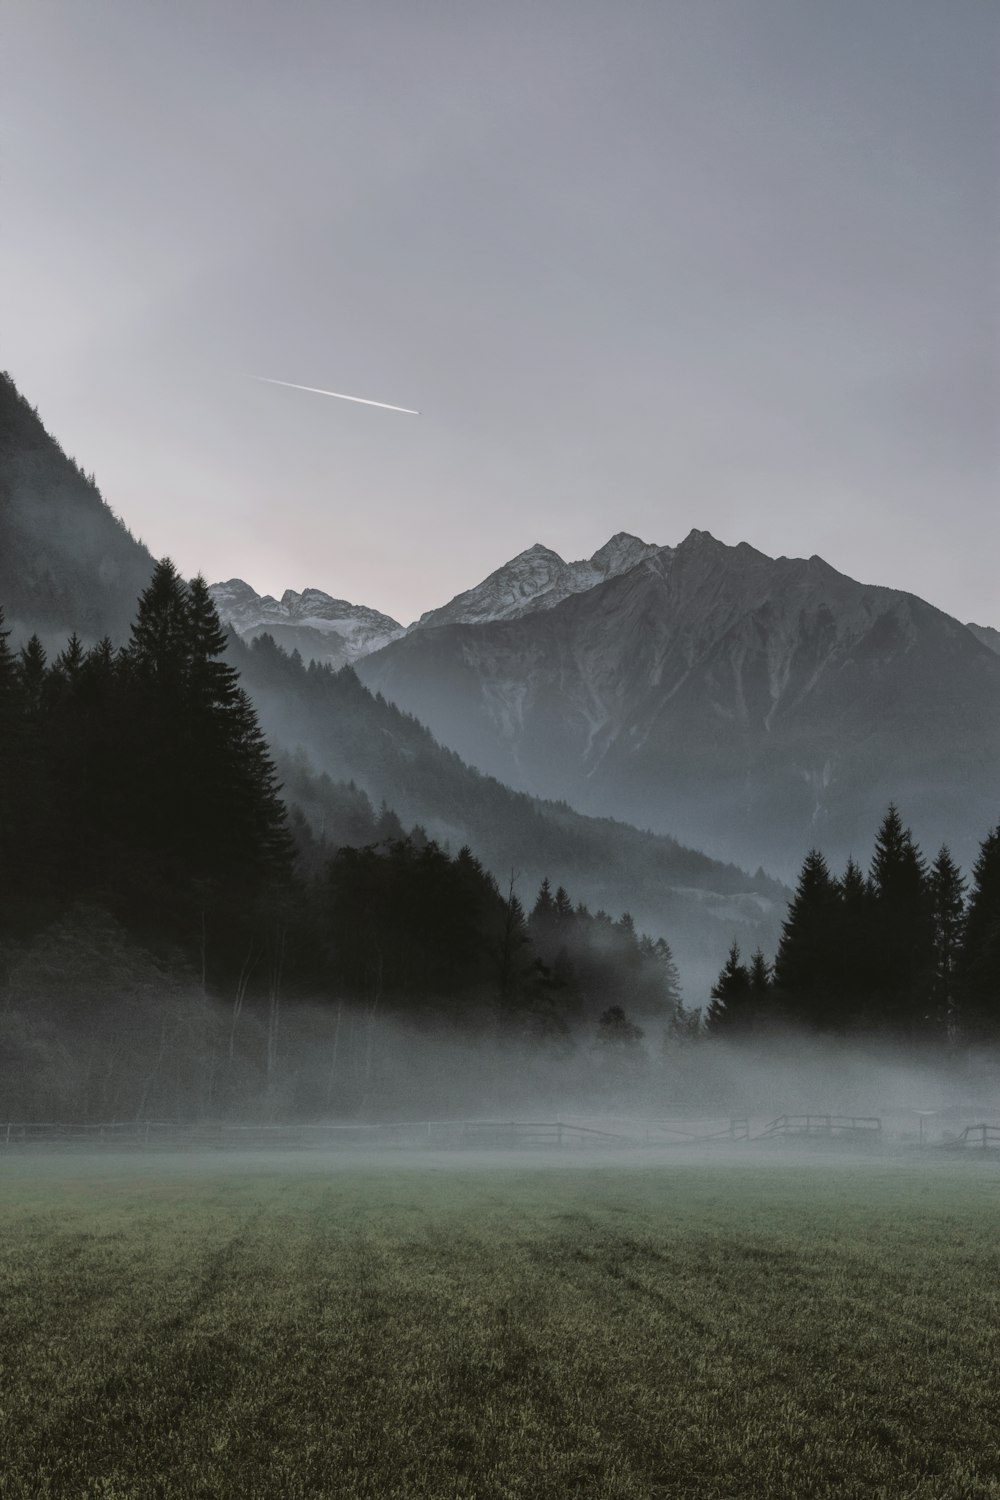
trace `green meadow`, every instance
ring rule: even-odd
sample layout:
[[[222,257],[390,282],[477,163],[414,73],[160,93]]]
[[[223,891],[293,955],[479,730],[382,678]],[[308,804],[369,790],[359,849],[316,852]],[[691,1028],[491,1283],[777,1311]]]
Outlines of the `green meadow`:
[[[302,1496],[502,1500],[648,1500],[1000,1498],[1000,1164],[987,1156],[922,1155],[853,1163],[832,1153],[801,1160],[747,1149],[701,1160],[680,1153],[597,1162],[557,1155],[409,1157],[5,1153],[0,1168],[0,1496],[277,1500]]]

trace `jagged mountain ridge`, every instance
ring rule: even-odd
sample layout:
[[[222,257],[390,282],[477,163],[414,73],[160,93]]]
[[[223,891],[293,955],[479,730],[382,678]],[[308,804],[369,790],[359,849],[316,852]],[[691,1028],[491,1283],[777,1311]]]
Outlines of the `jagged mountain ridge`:
[[[968,628],[910,594],[857,583],[819,559],[769,558],[746,544],[728,546],[696,530],[676,548],[662,548],[623,574],[518,619],[444,625],[411,633],[358,664],[364,681],[419,717],[474,765],[526,790],[677,835],[739,862],[757,858],[787,872],[815,842],[834,856],[864,849],[885,803],[895,797],[929,845],[948,838],[971,848],[1000,809],[1000,660]]]
[[[554,607],[569,595],[586,591],[605,581],[628,571],[645,558],[653,555],[660,549],[626,532],[618,532],[588,559],[567,563],[552,549],[536,543],[496,570],[475,587],[456,596],[447,604],[423,614],[410,630],[454,623],[478,623],[518,618],[525,614]]]
[[[305,660],[314,660],[336,667],[352,663],[406,634],[400,623],[371,608],[334,598],[314,587],[299,594],[287,589],[280,600],[260,595],[240,578],[209,586],[221,618],[248,641],[267,631],[287,650],[298,650]],[[572,593],[582,592],[624,572],[660,549],[627,533],[618,532],[588,559],[567,563],[555,551],[537,543],[516,556],[470,590],[461,593],[441,607],[428,611],[407,628],[412,631],[448,623],[476,623],[517,617],[533,611],[550,608]]]
[[[319,589],[309,588],[299,593],[287,589],[279,600],[269,595],[261,596],[241,579],[210,585],[210,591],[221,619],[249,641],[266,631],[288,651],[298,650],[305,660],[315,659],[335,667],[352,663],[360,657],[380,648],[403,634],[403,627],[393,619],[369,607],[334,598]]]

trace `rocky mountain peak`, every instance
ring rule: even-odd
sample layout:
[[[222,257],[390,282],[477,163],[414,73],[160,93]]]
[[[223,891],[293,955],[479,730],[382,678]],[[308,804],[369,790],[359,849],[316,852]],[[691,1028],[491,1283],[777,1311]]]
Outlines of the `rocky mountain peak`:
[[[337,667],[349,664],[396,639],[404,630],[399,623],[371,608],[333,597],[318,588],[307,588],[300,593],[290,589],[283,591],[280,601],[269,595],[260,595],[242,579],[233,579],[211,585],[209,590],[223,623],[230,625],[247,640],[268,632],[287,650],[298,650],[305,660],[312,659]]]

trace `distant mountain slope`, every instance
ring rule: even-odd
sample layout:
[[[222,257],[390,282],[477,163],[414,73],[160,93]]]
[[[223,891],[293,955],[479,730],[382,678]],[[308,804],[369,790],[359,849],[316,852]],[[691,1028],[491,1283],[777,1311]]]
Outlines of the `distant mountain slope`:
[[[814,842],[836,857],[863,849],[887,802],[894,797],[927,845],[948,839],[968,854],[1000,808],[1000,660],[963,625],[909,594],[858,584],[818,559],[772,559],[744,544],[732,548],[697,530],[675,549],[664,548],[624,574],[519,619],[443,625],[411,632],[358,664],[363,680],[424,722],[467,760],[519,788],[673,834],[723,857],[790,871]]]
[[[154,562],[148,550],[135,539],[105,502],[93,480],[68,458],[6,373],[0,377],[0,593],[8,623],[18,635],[35,629],[42,636],[67,634],[73,629],[92,640],[108,634],[119,640],[126,636],[138,594],[147,586]]]
[[[467,766],[454,752],[439,745],[423,725],[365,688],[352,669],[336,671],[292,661],[265,634],[247,645],[234,638],[231,652],[273,745],[305,748],[314,766],[341,780],[354,780],[376,803],[384,797],[406,824],[421,823],[432,837],[458,847],[467,841],[503,883],[515,870],[522,898],[530,901],[543,874],[568,886],[574,898],[615,912],[628,908],[641,928],[668,936],[687,979],[706,989],[734,932],[746,949],[775,942],[788,892],[776,881],[711,859],[669,837],[649,834],[621,822],[581,815],[565,803],[545,802],[515,791]]]
[[[352,663],[360,657],[387,644],[405,632],[399,623],[373,609],[333,598],[319,589],[311,588],[299,593],[286,589],[280,601],[269,595],[261,596],[239,578],[211,585],[210,592],[223,621],[234,628],[241,637],[249,640],[266,631],[287,651],[297,650],[306,661],[315,660],[337,667]]]

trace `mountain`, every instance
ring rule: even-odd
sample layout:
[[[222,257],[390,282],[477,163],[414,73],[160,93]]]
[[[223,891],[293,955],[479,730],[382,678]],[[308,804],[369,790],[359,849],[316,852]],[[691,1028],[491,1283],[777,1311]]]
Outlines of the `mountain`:
[[[615,535],[589,559],[567,563],[554,551],[537,543],[495,571],[476,587],[460,594],[444,606],[424,613],[411,629],[458,623],[475,623],[518,618],[527,613],[551,608],[570,595],[582,592],[630,570],[642,560],[655,554],[659,548],[623,531]]]
[[[414,719],[363,686],[350,667],[336,671],[286,655],[265,632],[245,643],[233,632],[229,653],[251,695],[289,784],[286,798],[301,805],[321,832],[329,798],[317,771],[339,780],[333,800],[350,802],[352,781],[377,805],[385,799],[407,825],[417,822],[454,848],[470,842],[505,888],[513,871],[523,900],[530,904],[534,885],[544,875],[567,886],[575,898],[617,913],[629,908],[641,928],[669,938],[682,969],[688,1000],[700,1004],[734,933],[747,951],[757,944],[772,950],[788,893],[773,879],[717,862],[669,837],[650,835],[619,822],[583,816],[564,803],[544,803],[480,774]],[[107,633],[116,645],[126,641],[139,594],[149,581],[154,561],[101,497],[94,481],[67,457],[8,377],[0,383],[0,594],[15,647],[36,629],[58,650],[74,628],[95,640]],[[307,591],[299,597],[300,621],[290,628],[323,629],[315,621],[348,621],[356,640],[367,626],[400,628],[383,616],[328,600]],[[238,579],[230,585],[232,607],[241,605]],[[335,627],[337,634],[350,641],[351,629]],[[311,771],[295,753],[305,750]]]
[[[148,582],[155,562],[143,544],[136,540],[102,497],[94,481],[61,449],[6,373],[0,374],[0,601],[5,607],[7,623],[17,637],[35,631],[45,639],[63,639],[74,629],[91,641],[108,633],[120,641],[127,633],[137,597]]]
[[[313,587],[299,594],[288,589],[279,600],[258,594],[241,579],[211,585],[210,591],[221,618],[246,641],[266,632],[288,651],[297,650],[305,661],[314,660],[336,667],[353,663],[407,633],[399,623],[373,609],[334,598]],[[623,532],[616,534],[589,559],[567,563],[558,554],[538,543],[527,549],[472,589],[460,594],[445,605],[424,614],[409,629],[414,630],[446,623],[472,623],[517,617],[530,611],[550,608],[573,593],[581,592],[628,570],[659,549]]]
[[[209,590],[221,619],[247,641],[267,631],[287,651],[298,650],[305,660],[313,659],[337,667],[352,663],[360,657],[384,646],[404,633],[399,623],[373,609],[333,598],[319,589],[311,588],[299,593],[287,589],[279,601],[268,595],[261,596],[242,580],[233,578],[227,582],[212,584]]]
[[[1000,659],[965,626],[910,594],[857,583],[819,559],[771,558],[745,544],[729,547],[703,531],[693,531],[677,548],[662,547],[622,574],[513,618],[426,624],[357,663],[364,682],[428,724],[434,735],[482,770],[526,791],[676,836],[723,858],[792,872],[813,843],[835,858],[866,851],[871,829],[894,798],[929,850],[946,840],[968,857],[1000,808]]]

